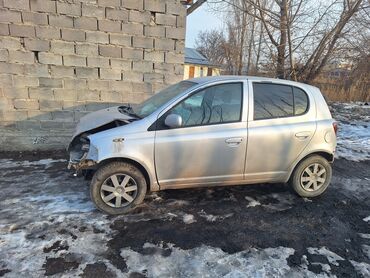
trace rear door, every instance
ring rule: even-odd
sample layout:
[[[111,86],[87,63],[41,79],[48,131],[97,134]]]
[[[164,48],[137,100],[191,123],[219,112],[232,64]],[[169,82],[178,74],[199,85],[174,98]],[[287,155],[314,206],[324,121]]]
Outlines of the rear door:
[[[279,181],[287,172],[294,161],[309,143],[315,132],[316,126],[315,104],[313,98],[301,88],[280,83],[249,81],[250,99],[248,128],[249,132],[245,176],[248,181]]]
[[[248,101],[244,96],[244,82],[235,82],[233,83],[224,83],[207,87],[192,94],[175,105],[161,116],[158,121],[155,139],[155,161],[157,178],[161,188],[173,188],[200,184],[219,183],[236,180],[243,180],[247,139],[247,127],[246,116],[243,120],[243,108]],[[183,124],[180,128],[170,129],[163,125],[165,117],[170,114],[179,114],[183,120]]]

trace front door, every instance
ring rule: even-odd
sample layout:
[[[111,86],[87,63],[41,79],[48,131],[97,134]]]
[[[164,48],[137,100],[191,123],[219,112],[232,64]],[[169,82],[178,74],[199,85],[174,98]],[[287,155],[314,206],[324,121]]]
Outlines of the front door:
[[[309,107],[314,108],[315,103],[311,96],[300,88],[277,83],[255,82],[250,82],[250,91],[254,91],[250,96],[250,109],[248,126],[249,132],[245,175],[248,182],[255,181],[280,181],[281,177],[285,177],[288,170],[310,141],[316,130],[315,109],[309,109]]]
[[[158,181],[162,189],[167,188],[174,188],[182,186],[191,186],[201,184],[209,184],[243,179],[247,141],[247,122],[242,120],[243,96],[243,83],[225,83],[205,88],[183,99],[158,119],[155,141],[155,162]],[[170,114],[176,114],[182,116],[183,122],[181,128],[169,129],[164,126],[164,118]]]

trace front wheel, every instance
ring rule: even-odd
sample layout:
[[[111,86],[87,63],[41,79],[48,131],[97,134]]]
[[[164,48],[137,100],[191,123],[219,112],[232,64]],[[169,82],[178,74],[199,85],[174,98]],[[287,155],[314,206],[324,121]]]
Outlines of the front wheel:
[[[98,169],[94,175],[91,183],[90,192],[91,197],[97,208],[108,214],[115,215],[127,213],[133,209],[144,200],[147,188],[147,186],[145,178],[141,171],[131,164],[123,162],[112,162],[105,165]]]
[[[328,161],[324,158],[315,154],[300,162],[294,171],[291,178],[290,182],[293,188],[297,194],[303,197],[315,197],[320,195],[324,193],[331,181],[332,175],[332,170],[331,166]]]

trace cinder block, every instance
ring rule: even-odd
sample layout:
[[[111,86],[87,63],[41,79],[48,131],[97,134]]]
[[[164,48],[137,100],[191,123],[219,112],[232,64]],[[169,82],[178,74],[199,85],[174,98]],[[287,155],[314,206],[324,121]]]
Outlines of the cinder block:
[[[86,110],[85,106],[85,102],[83,101],[68,100],[63,100],[63,110],[75,111],[76,112],[84,111]],[[72,90],[70,91],[76,93],[76,91]],[[76,116],[75,114],[75,118],[76,120]],[[77,95],[76,96],[77,98]]]
[[[42,77],[49,77],[49,72],[48,67],[49,66],[36,63],[34,64],[27,64],[23,65],[24,70],[24,74],[29,76]]]
[[[73,101],[77,100],[77,92],[76,90],[66,89],[54,89],[54,96],[55,100],[64,100],[62,101],[68,100]]]
[[[98,4],[99,6],[108,7],[120,7],[121,5],[121,1],[119,0],[98,0]]]
[[[87,88],[87,84],[86,80],[82,79],[65,79],[64,82],[64,88],[69,89],[82,90]]]
[[[35,27],[31,26],[23,25],[10,24],[9,26],[10,30],[10,34],[11,36],[26,37],[35,37]]]
[[[49,25],[54,26],[60,27],[73,28],[73,18],[69,16],[61,15],[49,15]]]
[[[5,121],[13,121],[11,122],[18,121],[22,121],[26,119],[27,119],[27,112],[25,111],[7,111],[3,113],[1,113],[3,111],[0,111],[0,119],[1,118]]]
[[[0,61],[7,61],[9,56],[8,51],[9,50],[4,49],[0,49]]]
[[[178,64],[183,64],[184,62],[184,55],[171,52],[167,52],[166,54],[165,52],[165,62],[169,63]]]
[[[51,0],[30,0],[31,10],[34,11],[42,12],[55,13],[56,11],[56,2]]]
[[[57,12],[60,14],[62,14],[76,16],[80,16],[82,15],[80,3],[72,4],[74,3],[67,3],[57,1]]]
[[[17,11],[14,11],[6,9],[0,9],[0,22],[18,23],[22,22],[21,21],[21,12]]]
[[[172,26],[176,26],[176,16],[172,15],[164,14],[160,13],[156,13],[155,18],[155,20],[156,24],[163,25]]]
[[[159,12],[164,13],[165,11],[165,1],[159,0],[144,0],[144,9],[148,11],[155,12]]]
[[[87,57],[87,66],[90,67],[110,68],[109,59],[110,58],[100,57]]]
[[[24,41],[25,47],[27,50],[36,51],[47,51],[50,49],[49,42],[50,41],[45,40],[33,39],[25,38]]]
[[[176,51],[174,52],[179,53],[183,54],[185,50],[185,42],[182,40],[177,40],[175,44],[175,49]]]
[[[0,37],[0,48],[9,49],[21,49],[21,42],[20,38],[4,37]]]
[[[131,60],[142,60],[143,58],[143,51],[142,49],[124,48],[122,50],[122,58],[125,58]]]
[[[69,78],[74,77],[74,69],[73,67],[57,66],[51,66],[50,69],[52,78],[53,77],[67,77]]]
[[[41,99],[39,102],[40,110],[43,111],[49,111],[58,109],[62,109],[63,103],[62,101],[55,100],[51,100]]]
[[[82,17],[75,17],[74,20],[74,24],[75,28],[80,29],[93,30],[97,30],[97,20],[96,18]]]
[[[29,88],[29,97],[32,99],[43,99],[50,100],[54,99],[54,97],[53,90],[49,88]]]
[[[135,35],[142,36],[143,34],[143,26],[142,24],[128,23],[123,23],[122,26],[122,31],[124,34],[131,35]]]
[[[109,83],[109,81],[101,80],[88,80],[88,88],[91,90],[97,90],[101,91],[106,90],[110,90]]]
[[[94,44],[83,43],[81,43],[76,44],[76,54],[88,56],[98,56],[98,45]]]
[[[144,60],[148,61],[157,62],[164,62],[164,52],[158,51],[144,51]]]
[[[144,78],[144,74],[142,72],[128,71],[124,71],[122,76],[123,76],[122,80],[130,82],[143,82]]]
[[[131,36],[124,35],[120,34],[110,34],[109,36],[110,40],[110,44],[115,44],[123,46],[131,46]]]
[[[122,6],[125,8],[130,9],[143,10],[143,0],[122,0]]]
[[[43,26],[36,26],[36,35],[38,38],[45,39],[60,39],[61,35],[60,30],[59,28]]]
[[[12,63],[32,64],[35,62],[34,57],[34,53],[32,52],[28,52],[13,50],[9,50],[9,62]]]
[[[116,91],[123,92],[127,92],[127,93],[132,91],[132,80],[128,81],[130,82],[124,81],[115,81],[111,80],[110,82],[109,80],[111,90]]]
[[[149,94],[152,93],[152,85],[150,83],[146,83],[142,82],[138,83],[132,82],[132,92],[149,93]]]
[[[39,109],[39,103],[37,99],[14,99],[13,103],[15,108],[16,109],[20,109],[35,110]]]
[[[7,62],[0,62],[0,73],[13,74],[21,75],[24,74],[24,65],[22,64],[11,64]],[[1,74],[0,77],[0,85],[1,83],[4,87],[5,86],[2,81]]]
[[[9,26],[8,24],[0,23],[0,35],[8,36],[9,34]]]
[[[100,45],[99,48],[99,54],[102,56],[108,57],[119,58],[121,57],[121,48],[119,47],[108,45]]]
[[[29,0],[4,0],[4,7],[13,9],[22,10],[28,10],[30,9]]]
[[[107,33],[101,32],[91,32],[87,31],[86,34],[86,40],[87,42],[98,43],[108,44],[109,42],[109,37]]]
[[[38,121],[45,120],[51,120],[52,118],[50,113],[46,113],[42,111],[36,110],[32,111],[27,111],[27,118],[36,122],[39,124],[41,123]]]
[[[29,98],[28,92],[28,88],[23,88],[7,87],[3,87],[3,92],[5,97],[10,98],[18,98],[25,99]]]
[[[127,70],[131,70],[131,62],[126,60],[120,59],[111,59],[110,62],[112,68],[115,69]]]
[[[154,71],[160,73],[173,72],[174,70],[174,64],[164,63],[154,63]]]
[[[98,78],[98,69],[96,68],[81,68],[77,67],[76,70],[76,74],[77,78],[83,78],[94,79]]]
[[[166,6],[166,12],[170,14],[179,15],[180,15],[184,17],[186,16],[186,10],[185,6],[180,3],[180,1],[167,1]]]
[[[86,37],[85,36],[85,32],[81,30],[69,29],[62,29],[61,31],[62,35],[62,39],[69,41],[85,41]]]
[[[117,21],[105,20],[99,20],[98,23],[98,27],[100,31],[113,32],[120,32],[121,30],[121,22]]]
[[[39,62],[43,64],[60,65],[62,65],[62,57],[61,55],[45,52],[40,52],[38,56],[39,58]]]
[[[145,37],[135,37],[137,36],[133,37],[133,46],[136,47],[151,49],[154,47],[154,39]]]
[[[170,39],[164,39],[156,38],[154,42],[154,46],[156,50],[166,50],[171,51],[175,50],[175,41]]]
[[[153,63],[148,61],[134,61],[133,64],[133,69],[134,71],[147,72],[152,72],[153,70]]]
[[[130,10],[129,13],[129,21],[132,22],[138,23],[149,24],[151,20],[151,13],[146,11],[142,11]]]
[[[122,76],[122,71],[119,69],[99,69],[99,73],[100,79],[111,80],[121,80]]]
[[[182,40],[185,38],[185,28],[184,28],[166,27],[166,37],[169,38],[175,39]]]
[[[107,19],[118,20],[125,22],[129,21],[128,20],[128,11],[123,9],[106,8],[106,17]]]
[[[70,42],[60,41],[51,41],[51,52],[58,54],[74,54],[75,52],[75,47],[74,43]]]
[[[108,102],[122,102],[122,94],[120,92],[110,91],[105,91],[101,92],[101,101]]]
[[[164,80],[164,75],[160,73],[144,73],[144,82],[163,82]]]
[[[166,74],[165,77],[165,84],[171,85],[176,83],[182,80],[183,78],[183,71],[182,74],[177,75],[173,74]]]
[[[82,7],[82,16],[92,17],[99,18],[104,18],[105,16],[105,9],[104,7],[100,7],[93,5],[87,5],[83,4]]]
[[[145,36],[154,37],[165,37],[165,27],[161,26],[144,26],[144,32]]]
[[[82,90],[78,92],[77,96],[77,100],[80,101],[99,101],[100,99],[100,92],[98,91],[86,90]]]
[[[176,27],[184,27],[185,29],[186,25],[186,17],[181,16],[177,16],[176,19]]]
[[[86,66],[86,57],[75,55],[63,55],[63,64],[66,66]]]
[[[9,74],[1,74],[0,77],[0,83],[2,87],[12,87],[13,85],[13,76]],[[5,63],[0,63],[5,65],[7,64]]]
[[[63,86],[63,79],[59,78],[39,78],[39,85],[40,87],[57,88],[62,88]]]
[[[36,25],[47,25],[48,23],[48,21],[47,14],[43,13],[27,12],[22,12],[22,17],[23,23],[33,24]]]

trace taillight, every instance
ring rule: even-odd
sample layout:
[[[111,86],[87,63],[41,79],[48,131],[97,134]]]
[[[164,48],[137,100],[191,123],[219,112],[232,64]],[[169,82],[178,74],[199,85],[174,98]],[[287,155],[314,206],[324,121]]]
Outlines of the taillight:
[[[337,122],[333,122],[333,125],[332,123],[334,131],[337,136],[338,127],[338,123]]]

